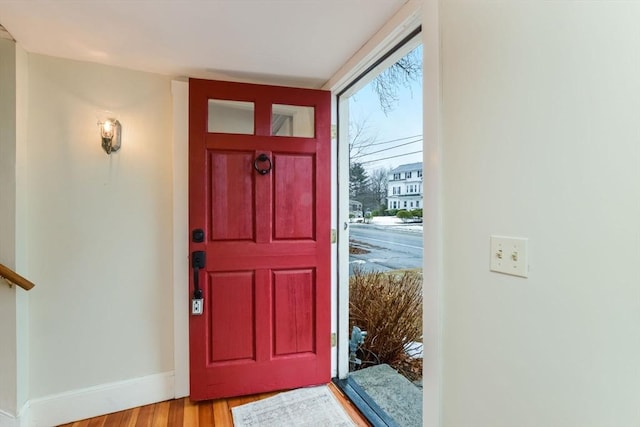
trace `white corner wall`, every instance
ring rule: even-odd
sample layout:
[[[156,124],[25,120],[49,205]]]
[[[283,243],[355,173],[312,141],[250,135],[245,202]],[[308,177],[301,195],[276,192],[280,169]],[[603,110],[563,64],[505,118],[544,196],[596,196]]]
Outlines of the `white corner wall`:
[[[556,2],[461,1],[440,1],[442,125],[443,298],[443,352],[442,425],[449,427],[640,426],[640,269],[640,26],[640,2]],[[495,234],[529,237],[530,276],[528,280],[489,272],[489,236]]]
[[[24,148],[26,125],[24,118],[26,113],[27,84],[25,76],[26,52],[12,41],[0,39],[0,262],[22,275],[26,275],[24,222],[25,206],[25,169]],[[0,426],[17,426],[28,399],[29,356],[28,343],[28,293],[14,285],[11,289],[4,280],[0,280]]]
[[[0,39],[0,262],[10,268],[15,269],[16,257],[15,249],[16,191],[16,62],[15,44],[8,40]],[[10,288],[4,280],[0,280],[0,426],[16,417],[18,410],[17,396],[19,386],[18,369],[18,339],[16,331],[18,311],[17,300],[20,289],[16,287]]]
[[[29,92],[27,160],[27,251],[29,278],[38,285],[30,295],[30,394],[32,414],[37,426],[62,421],[78,396],[90,395],[113,406],[127,405],[117,394],[122,390],[135,395],[137,384],[143,383],[140,393],[154,387],[153,399],[173,398],[172,375],[173,368],[172,205],[172,122],[171,83],[168,77],[93,64],[30,54],[28,68]],[[122,124],[122,149],[109,156],[101,149],[96,117],[104,110],[111,110]],[[46,420],[47,411],[61,418]]]

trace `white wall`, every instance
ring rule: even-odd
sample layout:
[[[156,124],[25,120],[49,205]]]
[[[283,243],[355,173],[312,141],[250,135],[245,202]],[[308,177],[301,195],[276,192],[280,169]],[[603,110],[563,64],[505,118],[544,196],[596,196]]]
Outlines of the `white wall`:
[[[170,79],[162,76],[32,54],[29,58],[29,101],[27,154],[28,182],[28,268],[30,279],[38,285],[30,296],[30,398],[36,399],[114,382],[170,372],[173,368],[172,266],[172,190],[171,151],[172,129]],[[111,110],[122,123],[122,149],[109,157],[100,147],[97,118],[101,110]]]
[[[0,39],[0,262],[10,268],[15,268],[15,217],[16,197],[15,190],[16,168],[16,111],[15,44],[10,41]],[[4,280],[0,279],[0,346],[0,410],[7,415],[15,416],[17,412],[17,391],[18,381],[17,374],[16,293],[19,289],[9,288]]]
[[[640,2],[527,2],[443,0],[440,4],[442,95],[442,128],[443,298],[443,425],[452,427],[575,426],[640,426],[640,271],[637,267],[640,255]],[[489,237],[492,233],[529,237],[530,275],[527,280],[489,272]],[[437,54],[437,47],[429,46],[424,55]],[[425,97],[438,95],[425,90]]]
[[[26,108],[27,84],[24,72],[26,65],[26,53],[12,41],[0,39],[0,263],[25,276],[24,225],[25,200],[24,189],[25,170],[24,149],[26,123],[24,119]],[[0,426],[4,423],[15,423],[28,398],[28,297],[27,292],[17,287],[9,288],[4,280],[0,280],[0,386]]]

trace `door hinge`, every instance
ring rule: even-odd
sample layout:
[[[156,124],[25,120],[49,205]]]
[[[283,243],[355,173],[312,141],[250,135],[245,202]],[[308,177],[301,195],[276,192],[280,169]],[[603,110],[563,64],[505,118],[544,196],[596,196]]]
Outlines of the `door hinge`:
[[[331,243],[333,244],[337,242],[337,230],[335,229],[331,229]]]
[[[336,333],[332,333],[331,336],[331,347],[336,347],[337,343],[337,335]]]

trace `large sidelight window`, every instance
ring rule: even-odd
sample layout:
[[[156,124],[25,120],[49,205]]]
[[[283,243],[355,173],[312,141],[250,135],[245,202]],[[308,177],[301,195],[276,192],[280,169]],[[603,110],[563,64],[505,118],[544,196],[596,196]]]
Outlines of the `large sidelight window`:
[[[341,200],[356,201],[362,205],[365,221],[351,221],[348,225],[348,250],[339,252],[339,262],[349,268],[339,268],[339,292],[341,298],[340,333],[349,335],[348,345],[339,347],[339,375],[345,384],[354,384],[353,389],[362,389],[366,395],[372,379],[392,372],[414,385],[416,393],[421,397],[422,365],[422,274],[423,259],[422,210],[423,202],[420,187],[422,172],[422,51],[418,31],[385,56],[384,60],[361,76],[338,95],[339,145],[342,164],[348,159],[349,182],[341,181],[339,191]],[[373,392],[370,398],[374,401],[372,407],[385,408],[384,398]]]

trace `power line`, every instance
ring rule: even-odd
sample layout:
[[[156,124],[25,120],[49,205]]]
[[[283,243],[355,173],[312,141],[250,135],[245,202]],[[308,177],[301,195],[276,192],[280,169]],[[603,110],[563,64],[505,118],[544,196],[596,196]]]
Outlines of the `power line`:
[[[402,144],[397,145],[387,148],[372,152],[359,155],[358,158],[367,156],[394,149],[400,147],[420,142],[422,142],[422,138],[420,139]]]
[[[422,138],[423,134],[419,134],[417,135],[411,136],[395,139],[384,141],[379,142],[375,142],[368,144],[366,144],[367,148],[369,146],[381,145],[393,142],[395,142],[404,140],[418,137]],[[355,144],[351,144],[355,147],[359,147],[361,145]],[[365,144],[366,141],[363,141],[362,145],[366,145]]]
[[[377,162],[394,158],[406,156],[414,154],[417,154],[422,153],[422,150],[418,150],[420,151],[415,151],[413,152],[396,155],[382,158],[363,162],[359,162],[361,165],[371,163]]]

